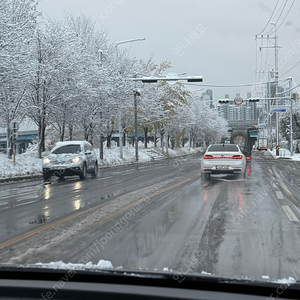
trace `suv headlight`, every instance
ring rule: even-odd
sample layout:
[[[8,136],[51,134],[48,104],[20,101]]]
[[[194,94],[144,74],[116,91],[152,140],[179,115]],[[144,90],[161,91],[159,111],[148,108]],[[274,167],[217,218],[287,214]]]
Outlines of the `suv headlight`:
[[[78,163],[81,159],[79,156],[75,156],[77,157],[72,158],[72,162],[74,163]]]
[[[50,158],[46,157],[45,159],[44,157],[43,163],[46,164],[50,163],[51,162]]]

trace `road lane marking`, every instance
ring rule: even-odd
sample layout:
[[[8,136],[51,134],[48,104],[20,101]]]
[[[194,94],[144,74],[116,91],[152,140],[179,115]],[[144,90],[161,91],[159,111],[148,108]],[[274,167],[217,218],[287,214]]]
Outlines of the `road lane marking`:
[[[288,205],[282,205],[282,207],[285,212],[287,216],[290,221],[298,222],[299,220]]]
[[[104,177],[96,179],[98,180],[101,180],[108,179],[112,178],[112,176],[108,177]]]
[[[111,184],[116,184],[124,182],[126,180],[118,180],[114,182],[111,182]]]
[[[300,215],[300,208],[298,207],[294,204],[293,204],[295,208],[298,212]]]
[[[0,244],[0,250],[7,247],[11,246],[28,238],[32,236],[48,229],[59,225],[71,220],[75,219],[82,215],[87,213],[96,211],[97,209],[101,208],[107,204],[105,203],[100,204],[100,205],[87,209],[81,211],[77,211],[71,215],[63,218],[44,225],[38,228],[36,228],[21,235],[1,243]],[[179,186],[183,184],[193,180],[199,177],[197,174],[173,185],[159,190],[152,194],[147,198],[147,201],[161,194]],[[120,214],[141,202],[146,200],[141,201],[143,197],[139,199],[124,206],[112,213],[108,216],[104,217],[101,221],[103,222],[111,218]]]
[[[32,203],[40,201],[38,200],[33,200],[35,201],[31,201],[24,203],[17,204],[12,207],[24,206],[23,205],[31,204]]]
[[[282,195],[281,191],[275,191],[276,193],[277,198],[280,199],[284,199],[283,195]]]

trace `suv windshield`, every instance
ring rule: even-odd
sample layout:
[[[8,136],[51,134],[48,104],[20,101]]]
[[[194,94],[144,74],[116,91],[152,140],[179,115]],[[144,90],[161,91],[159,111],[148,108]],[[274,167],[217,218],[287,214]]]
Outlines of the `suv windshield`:
[[[58,148],[51,152],[54,154],[72,154],[79,153],[80,151],[80,145],[64,145],[66,146],[62,146]]]
[[[226,151],[231,152],[238,152],[239,150],[237,146],[235,145],[231,145],[226,144],[222,145],[212,145],[208,148],[207,152],[222,152]]]

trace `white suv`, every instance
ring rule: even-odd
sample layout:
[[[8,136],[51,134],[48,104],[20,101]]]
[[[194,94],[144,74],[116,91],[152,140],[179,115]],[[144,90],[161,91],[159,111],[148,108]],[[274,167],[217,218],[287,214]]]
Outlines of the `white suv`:
[[[50,152],[43,160],[43,176],[45,181],[50,180],[52,175],[62,178],[65,176],[79,175],[80,179],[84,180],[89,172],[94,178],[98,176],[98,163],[96,155],[94,150],[90,143],[83,141],[68,141],[64,142],[58,142],[54,148]]]

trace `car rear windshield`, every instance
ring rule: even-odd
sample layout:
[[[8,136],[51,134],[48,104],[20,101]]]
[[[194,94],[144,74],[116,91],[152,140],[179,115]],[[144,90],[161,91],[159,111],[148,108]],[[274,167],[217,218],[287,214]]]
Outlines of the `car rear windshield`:
[[[66,146],[62,146],[56,149],[51,153],[55,154],[66,154],[79,153],[80,151],[80,145],[64,145]]]
[[[233,152],[238,152],[239,150],[237,146],[232,144],[225,144],[223,145],[211,145],[207,151],[210,152],[228,152],[226,151]]]

